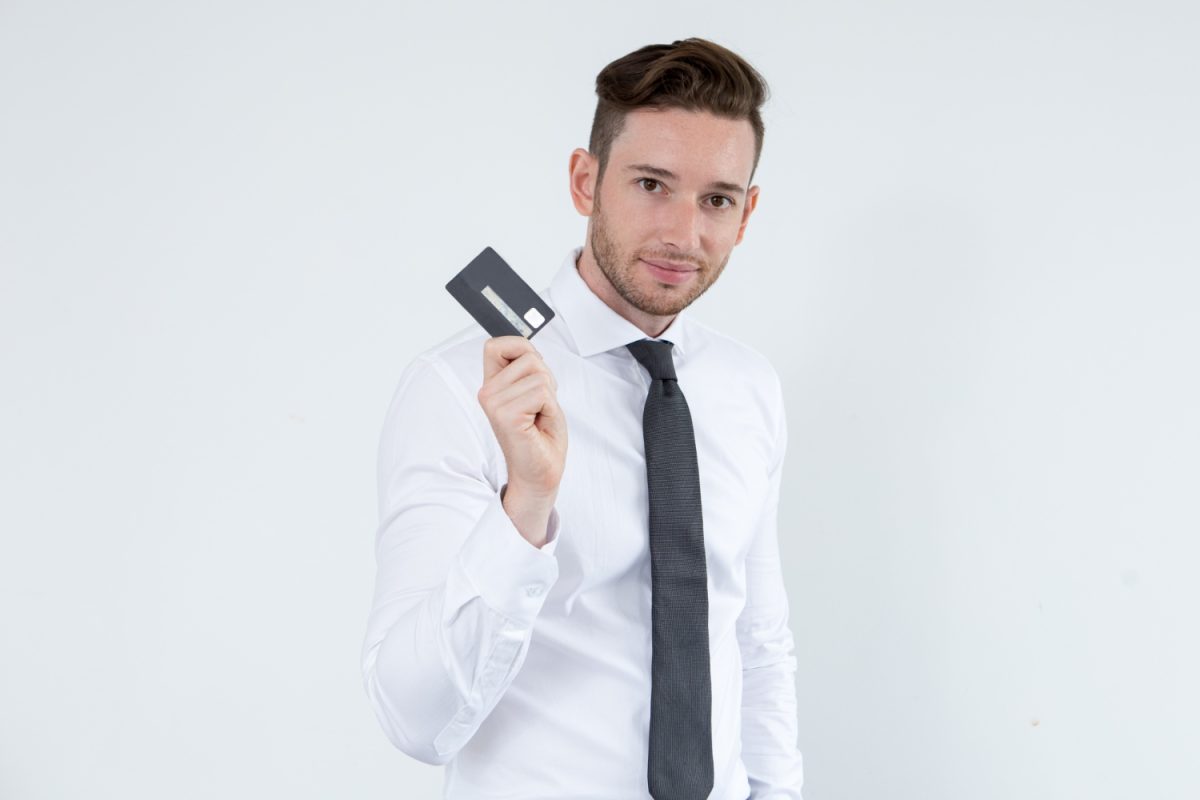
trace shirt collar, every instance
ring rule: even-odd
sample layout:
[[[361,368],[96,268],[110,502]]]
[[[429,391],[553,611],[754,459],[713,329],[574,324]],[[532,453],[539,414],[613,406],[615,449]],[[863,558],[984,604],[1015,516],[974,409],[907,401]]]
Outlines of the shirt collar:
[[[655,338],[673,342],[672,355],[678,357],[686,354],[689,321],[681,311],[659,337],[649,337],[636,326],[613,310],[591,290],[578,271],[577,262],[584,248],[576,246],[566,255],[549,288],[551,305],[557,316],[562,317],[580,356],[587,357],[619,348],[638,340]]]

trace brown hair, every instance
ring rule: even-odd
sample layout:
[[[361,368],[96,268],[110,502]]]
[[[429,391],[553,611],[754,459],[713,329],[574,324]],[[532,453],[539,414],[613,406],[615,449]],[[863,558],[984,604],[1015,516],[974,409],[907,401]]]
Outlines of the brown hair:
[[[626,113],[644,107],[702,110],[730,119],[748,119],[755,133],[755,152],[751,178],[757,166],[762,147],[764,127],[759,110],[767,98],[769,90],[763,77],[746,61],[728,49],[702,38],[690,38],[670,43],[645,46],[610,63],[596,77],[597,104],[588,149],[599,161],[597,185],[603,176],[612,143],[623,129]]]

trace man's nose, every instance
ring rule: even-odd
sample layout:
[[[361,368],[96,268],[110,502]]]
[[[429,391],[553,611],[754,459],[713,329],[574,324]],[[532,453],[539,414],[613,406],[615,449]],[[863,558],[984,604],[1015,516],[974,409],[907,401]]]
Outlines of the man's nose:
[[[700,233],[702,222],[701,212],[695,200],[681,198],[674,201],[666,211],[668,215],[662,235],[664,243],[684,253],[694,253],[700,249]]]

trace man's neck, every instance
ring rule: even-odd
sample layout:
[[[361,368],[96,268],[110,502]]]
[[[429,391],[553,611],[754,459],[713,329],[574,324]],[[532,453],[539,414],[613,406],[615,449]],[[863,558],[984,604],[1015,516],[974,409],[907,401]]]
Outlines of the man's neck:
[[[596,263],[589,244],[585,245],[576,263],[578,273],[590,290],[615,312],[630,322],[649,337],[656,338],[669,327],[677,315],[661,316],[646,313],[632,305],[621,296]]]

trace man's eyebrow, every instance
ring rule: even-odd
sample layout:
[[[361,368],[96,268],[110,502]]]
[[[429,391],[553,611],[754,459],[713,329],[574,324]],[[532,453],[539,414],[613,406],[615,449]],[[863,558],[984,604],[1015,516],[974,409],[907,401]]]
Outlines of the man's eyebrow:
[[[669,180],[678,180],[678,176],[672,172],[666,169],[647,164],[635,164],[626,166],[626,171],[634,171],[641,172]],[[737,184],[725,181],[714,181],[709,183],[707,188],[714,189],[731,193],[745,194],[745,189]]]

